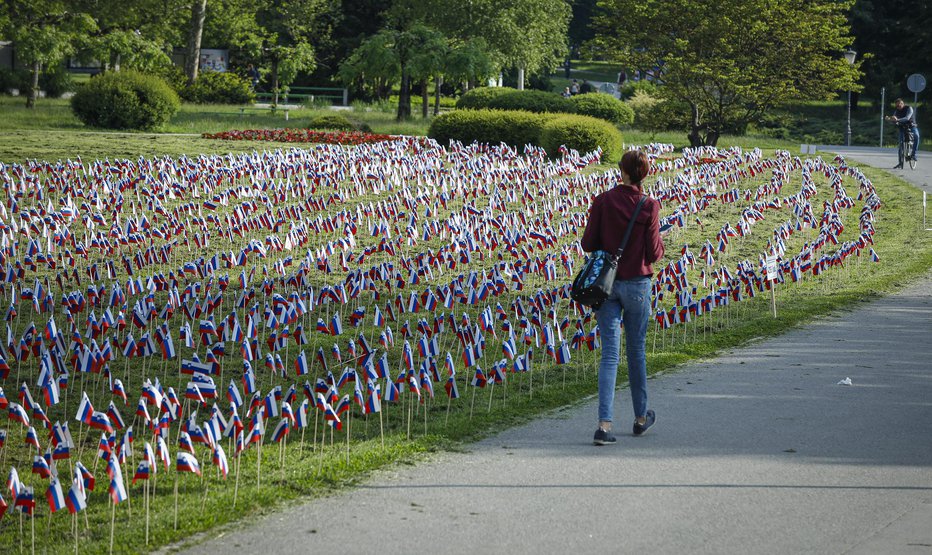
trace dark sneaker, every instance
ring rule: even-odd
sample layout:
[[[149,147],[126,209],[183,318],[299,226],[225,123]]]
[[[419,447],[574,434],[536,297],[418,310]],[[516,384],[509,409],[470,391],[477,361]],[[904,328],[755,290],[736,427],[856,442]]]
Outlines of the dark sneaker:
[[[638,436],[642,435],[647,432],[650,427],[654,424],[656,420],[656,416],[654,410],[647,410],[645,417],[645,424],[638,424],[636,420],[633,426],[633,435]]]
[[[895,166],[891,169],[903,169],[903,165],[899,164]]]
[[[607,432],[603,430],[599,427],[594,435],[593,443],[598,446],[605,445],[612,445],[616,443],[616,438],[611,432]]]

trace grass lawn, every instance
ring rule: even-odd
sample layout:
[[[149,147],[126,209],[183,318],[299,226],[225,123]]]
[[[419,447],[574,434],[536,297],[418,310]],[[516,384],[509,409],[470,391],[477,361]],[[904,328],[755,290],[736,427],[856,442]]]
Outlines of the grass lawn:
[[[195,446],[205,477],[159,472],[150,504],[150,548],[182,542],[198,532],[268,512],[291,500],[324,495],[359,482],[371,471],[393,464],[416,462],[433,451],[458,449],[463,444],[558,407],[579,402],[597,391],[595,368],[598,352],[574,351],[570,365],[550,365],[542,349],[536,351],[532,373],[508,374],[507,385],[476,390],[465,385],[472,372],[456,357],[461,396],[449,411],[442,384],[438,382],[435,400],[422,406],[385,405],[383,418],[352,416],[344,431],[303,435],[294,429],[283,452],[274,444],[248,450],[226,480],[219,479],[203,446]],[[665,332],[653,329],[648,337],[648,367],[651,374],[768,335],[773,335],[899,287],[932,268],[932,234],[918,232],[922,195],[914,188],[882,170],[866,169],[883,203],[876,220],[875,249],[882,262],[874,263],[865,255],[816,277],[776,286],[778,318],[771,316],[769,295],[762,294]],[[19,113],[3,98],[0,108],[12,117],[0,120],[0,161],[55,160],[81,156],[86,165],[96,159],[213,154],[299,148],[303,145],[202,140],[198,135],[84,132],[61,103],[41,102],[33,117]],[[25,519],[23,535],[12,509],[0,525],[0,552],[30,549],[30,526],[34,524],[38,552],[63,552],[74,548],[72,521],[66,512],[49,516],[43,495],[48,483],[28,473],[34,450],[23,444],[20,427],[10,422],[3,471],[15,460],[22,479],[36,488],[37,519]],[[335,197],[340,186],[323,182],[314,193],[273,200],[256,187],[257,214],[301,206],[307,200],[328,200],[306,218],[334,218],[345,209],[350,214],[395,196],[397,191]],[[97,486],[88,511],[77,522],[81,552],[104,552],[108,550],[111,513],[106,500],[107,477],[103,466],[96,466]],[[698,257],[704,240],[711,240],[725,222],[735,223],[745,202],[732,205],[717,205],[702,214],[702,228],[692,222],[668,238],[666,263],[678,257],[684,244]],[[201,132],[250,127],[282,127],[281,115],[246,116],[247,127],[231,107],[219,107],[213,115],[188,107],[170,122],[171,129]],[[116,507],[116,552],[145,551],[144,486],[129,486],[133,468],[129,463],[123,469],[132,502]],[[267,245],[271,236],[282,237],[292,229],[255,231],[246,237],[224,236],[224,224],[213,225],[210,247],[177,247],[175,263],[154,268],[166,272],[187,260],[243,247],[248,239]],[[129,420],[144,376],[156,376],[183,392],[174,360],[170,371],[158,362],[123,361],[116,357],[113,376],[125,379],[130,402],[123,414]],[[755,264],[774,227],[793,215],[769,210],[747,238],[734,239],[727,253],[715,257],[730,268],[746,258]],[[81,373],[70,379],[71,408],[82,390],[90,392],[97,410],[105,410],[110,396],[105,378]],[[333,313],[327,304],[304,322],[311,343],[302,349],[292,344],[284,356],[292,364],[301,349],[313,353],[346,341],[312,331],[317,315],[328,321]],[[541,198],[534,208],[511,200],[495,210],[541,219],[555,200],[551,187],[559,183],[550,177],[535,190]],[[424,205],[411,208],[421,223],[437,218],[442,224],[465,212],[466,198],[454,197],[441,215],[428,194]],[[775,148],[794,150],[796,141],[750,136],[722,138],[720,146],[762,147],[768,157]],[[421,235],[419,226],[416,245],[402,245],[405,258],[449,247],[450,239],[434,232]],[[555,281],[529,276],[526,290],[503,297],[502,304],[569,281],[561,267]],[[682,147],[686,134],[625,132],[626,143],[669,142]],[[207,194],[188,205],[192,198],[162,199],[169,211],[186,207],[179,215],[184,223],[201,208]],[[220,389],[240,376],[238,349],[227,348]],[[262,391],[296,382],[289,363],[287,378],[274,377],[256,361]],[[313,234],[309,243],[292,252],[295,258],[341,236],[338,231]],[[358,113],[377,132],[392,132],[392,114]],[[46,315],[33,315],[30,303],[21,306],[13,335],[19,338],[31,316],[44,327]],[[346,273],[336,263],[332,274],[312,269],[314,288],[342,280]],[[378,334],[369,311],[360,329],[343,322],[350,335],[365,333],[373,345]],[[857,238],[858,209],[843,213],[844,241]],[[502,356],[502,331],[489,339],[484,368]],[[815,178],[819,193],[811,202],[815,208],[832,197],[827,181],[819,173]],[[84,465],[93,464],[99,431],[82,443]],[[490,269],[491,261],[459,263],[452,275]],[[788,238],[788,252],[795,252],[815,235],[804,230]],[[400,368],[402,335],[396,328],[396,346],[389,350],[393,375]],[[15,400],[20,368],[2,383],[9,399]],[[245,199],[228,197],[230,205],[202,215],[226,216]],[[738,185],[752,190],[770,181],[769,171]],[[799,190],[799,171],[793,171],[783,196]],[[687,272],[691,284],[701,284],[702,263]],[[365,228],[357,236],[360,246],[378,243]],[[38,371],[34,357],[23,368],[33,384]],[[147,432],[137,425],[136,463]],[[50,411],[51,420],[68,419],[78,428],[72,414]],[[291,114],[294,125],[314,115],[309,111]],[[95,208],[90,198],[86,209],[111,217],[108,207]],[[414,326],[422,314],[402,314],[395,328],[407,317]],[[440,351],[456,350],[457,340],[447,338]],[[168,449],[176,453],[178,425],[173,430]],[[151,224],[161,226],[166,220],[148,210]],[[856,197],[858,187],[846,177],[847,193]],[[423,121],[394,129],[424,130]],[[282,255],[274,252],[260,263],[270,265]],[[398,289],[380,299],[380,306],[392,301]],[[444,278],[431,278],[430,286],[451,279],[449,270]],[[174,509],[176,483],[179,501],[177,528]],[[193,352],[178,343],[180,356],[187,358]],[[486,194],[468,200],[485,207]],[[23,197],[19,208],[26,211],[33,198]],[[571,314],[563,303],[555,320]],[[569,243],[576,235],[562,233],[559,242]],[[166,303],[166,292],[157,292],[157,305]],[[372,296],[348,304],[348,313]],[[231,270],[230,290],[235,292],[236,270]],[[74,316],[83,331],[85,313]],[[473,324],[479,321],[478,310],[470,309]],[[374,254],[376,262],[389,260],[386,254]],[[181,277],[183,282],[206,281],[196,277]],[[192,238],[199,228],[191,227],[184,232]],[[269,178],[270,192],[281,178]],[[571,323],[563,336],[568,340],[574,329]],[[135,201],[132,186],[123,195]],[[310,379],[323,375],[316,365]],[[117,282],[128,279],[120,267]],[[261,269],[251,285],[262,283]],[[228,184],[208,185],[218,192]],[[233,465],[232,450],[222,443]],[[546,256],[540,248],[529,256]],[[373,265],[349,262],[353,268]],[[343,364],[332,363],[336,375]],[[225,316],[233,303],[219,310]],[[104,255],[92,259],[105,265]],[[145,199],[135,205],[145,211]],[[435,212],[424,216],[427,205]],[[407,296],[414,285],[400,292]]]

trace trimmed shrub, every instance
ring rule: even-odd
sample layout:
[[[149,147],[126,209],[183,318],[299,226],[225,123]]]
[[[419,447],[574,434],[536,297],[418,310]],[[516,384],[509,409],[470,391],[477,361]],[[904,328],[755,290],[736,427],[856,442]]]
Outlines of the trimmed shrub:
[[[602,152],[602,160],[607,162],[619,159],[622,152],[623,140],[621,133],[615,126],[604,120],[587,116],[573,115],[561,115],[547,118],[542,128],[538,144],[544,148],[552,156],[556,156],[561,145],[574,149],[582,153],[589,152],[601,146]]]
[[[458,109],[485,109],[489,108],[492,100],[515,89],[500,87],[479,87],[471,90],[463,94],[457,101],[455,107]]]
[[[308,123],[308,128],[313,129],[320,129],[346,131],[357,131],[367,133],[371,133],[372,129],[367,123],[349,119],[342,114],[323,114],[315,117]]]
[[[498,144],[503,142],[509,145],[518,147],[528,144],[539,144],[540,133],[547,116],[520,111],[472,110],[458,110],[438,115],[433,119],[428,130],[428,136],[445,146],[451,140],[457,140],[467,144],[476,141],[481,143]]]
[[[110,72],[93,78],[80,88],[71,101],[72,111],[85,125],[111,129],[128,129],[151,130],[163,125],[177,112],[180,106],[180,101],[177,95],[165,81],[157,77],[130,71]]]
[[[200,73],[194,84],[185,87],[178,92],[183,99],[200,104],[210,103],[233,104],[251,104],[255,102],[255,94],[248,80],[234,73],[226,72],[205,71]]]
[[[567,114],[538,114],[520,111],[472,110],[458,110],[437,116],[431,123],[427,135],[445,146],[451,140],[457,140],[467,144],[474,141],[491,144],[505,143],[516,147],[531,144],[544,147],[552,157],[558,155],[560,145],[583,152],[589,152],[601,146],[604,161],[619,158],[622,147],[622,136],[616,127],[607,121],[591,117]]]
[[[570,100],[551,92],[532,90],[525,90],[521,91],[508,89],[507,92],[492,99],[488,108],[503,110],[521,110],[538,113],[574,113],[575,108]]]
[[[576,113],[602,119],[617,125],[631,125],[634,121],[634,110],[623,102],[611,95],[602,93],[579,94],[569,98],[570,102],[575,105]]]

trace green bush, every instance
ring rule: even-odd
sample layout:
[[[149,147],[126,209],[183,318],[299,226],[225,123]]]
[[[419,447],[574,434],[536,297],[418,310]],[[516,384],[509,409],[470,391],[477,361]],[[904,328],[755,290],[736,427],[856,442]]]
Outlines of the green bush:
[[[481,87],[472,89],[460,96],[455,105],[456,109],[485,109],[490,108],[491,100],[516,89],[512,89],[501,87]]]
[[[574,113],[575,108],[570,100],[551,92],[532,90],[522,90],[524,91],[505,89],[508,91],[492,99],[488,108],[503,110],[521,110],[538,113]]]
[[[15,89],[22,90],[22,84],[23,78],[22,71],[15,71],[11,69],[4,68],[0,68],[0,94],[12,94],[12,90]]]
[[[58,65],[48,69],[40,74],[39,79],[39,86],[40,90],[44,91],[47,98],[59,98],[66,93],[75,91],[76,87],[70,73],[62,66]]]
[[[544,148],[551,156],[556,156],[561,145],[583,153],[592,151],[601,147],[603,161],[613,161],[619,159],[623,146],[623,137],[617,128],[605,120],[588,116],[574,115],[561,115],[547,118],[542,128],[538,144]]]
[[[650,131],[669,131],[690,129],[689,107],[682,103],[657,98],[643,91],[639,91],[626,103],[634,110],[634,127],[641,130]]]
[[[327,114],[315,117],[309,122],[308,127],[312,129],[325,129],[346,131],[355,130],[356,128],[352,122],[344,116],[339,114]]]
[[[308,123],[308,128],[313,129],[320,129],[346,131],[351,131],[372,132],[371,128],[367,123],[350,119],[341,114],[323,114],[315,117]]]
[[[650,130],[650,124],[653,120],[653,112],[656,106],[661,100],[644,91],[639,90],[631,97],[627,100],[627,104],[632,110],[634,115],[633,126],[638,129],[645,130]]]
[[[646,80],[633,81],[629,80],[620,88],[620,96],[624,99],[629,99],[636,95],[638,92],[642,92],[652,96],[657,96],[657,86]]]
[[[196,81],[191,85],[186,85],[179,93],[182,98],[188,101],[200,104],[210,103],[227,104],[251,104],[255,102],[255,95],[250,83],[246,78],[230,72],[222,72],[206,71],[199,73]]]
[[[457,140],[467,144],[476,141],[481,143],[498,144],[502,142],[518,147],[528,144],[539,144],[540,133],[544,123],[549,116],[520,111],[470,110],[458,110],[438,115],[432,120],[427,135],[445,146],[451,140]]]
[[[106,73],[93,78],[80,88],[71,101],[72,111],[85,125],[111,129],[130,129],[149,130],[157,128],[169,120],[179,109],[180,101],[177,95],[165,81],[158,77],[130,71]]]
[[[517,147],[532,144],[544,147],[550,155],[556,156],[561,145],[583,152],[589,152],[601,146],[604,161],[613,160],[620,156],[622,147],[622,136],[616,127],[607,121],[591,117],[567,114],[538,114],[520,111],[476,110],[458,110],[437,116],[431,123],[427,135],[445,146],[453,139],[467,144],[474,141],[491,144],[505,143]]]
[[[572,96],[569,101],[576,106],[575,112],[579,114],[599,118],[610,122],[616,125],[632,125],[635,116],[633,109],[612,95],[601,93],[590,93]]]

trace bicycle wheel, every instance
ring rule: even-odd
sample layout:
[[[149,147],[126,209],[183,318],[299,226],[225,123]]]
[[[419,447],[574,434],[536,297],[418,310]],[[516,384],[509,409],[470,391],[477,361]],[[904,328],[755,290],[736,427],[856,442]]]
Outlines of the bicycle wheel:
[[[900,141],[898,148],[898,167],[902,168],[906,157],[904,153],[908,152],[905,141]]]
[[[916,168],[917,164],[917,160],[915,156],[909,158],[909,165],[910,169],[914,170]]]

